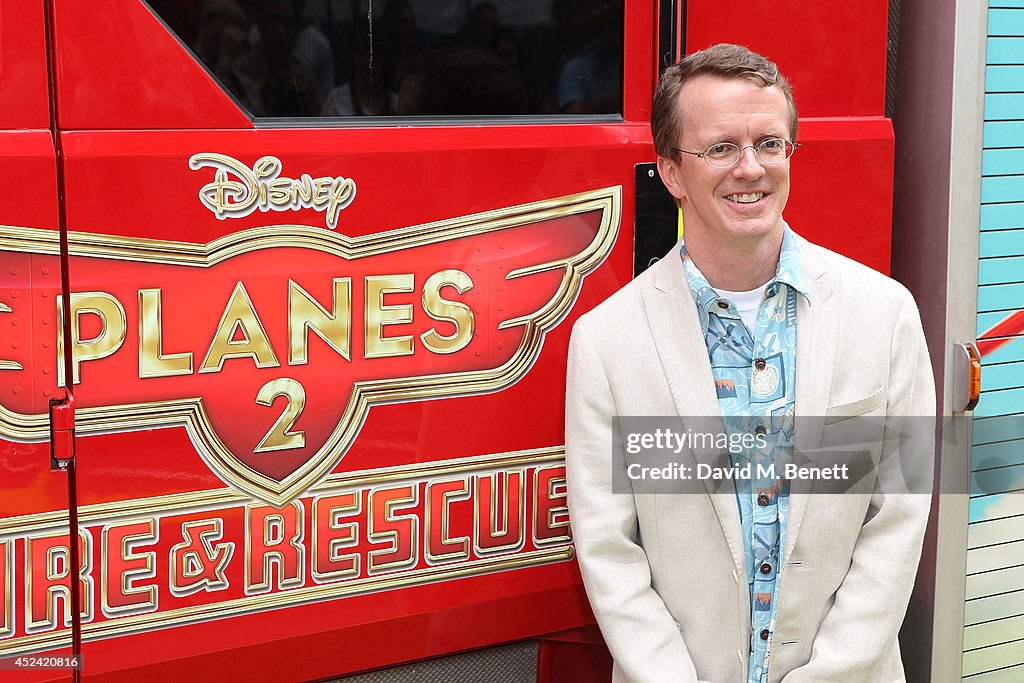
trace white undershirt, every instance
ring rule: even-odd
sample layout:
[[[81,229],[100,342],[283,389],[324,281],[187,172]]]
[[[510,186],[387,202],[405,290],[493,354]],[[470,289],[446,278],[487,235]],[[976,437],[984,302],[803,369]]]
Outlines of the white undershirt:
[[[765,283],[759,287],[749,291],[737,292],[714,288],[719,297],[731,300],[736,307],[738,313],[753,338],[756,332],[755,322],[758,310],[764,296],[765,291],[769,283]]]

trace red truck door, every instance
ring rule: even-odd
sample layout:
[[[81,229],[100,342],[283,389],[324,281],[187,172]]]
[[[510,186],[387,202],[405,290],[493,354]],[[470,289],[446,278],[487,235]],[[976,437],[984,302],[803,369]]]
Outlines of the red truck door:
[[[6,189],[0,211],[0,678],[71,680],[65,659],[70,653],[71,583],[76,580],[83,595],[89,595],[94,588],[86,567],[72,570],[68,528],[69,490],[67,473],[51,471],[48,402],[65,394],[58,384],[61,357],[54,330],[60,326],[61,265],[59,238],[57,167],[49,102],[45,11],[42,3],[0,2],[0,184]],[[84,534],[79,541],[83,559],[87,556],[92,539]],[[58,630],[65,636],[54,641],[41,634]]]
[[[260,1],[179,3],[116,0],[99,13],[92,2],[54,2],[56,102],[64,160],[70,279],[70,339],[77,412],[80,523],[91,542],[89,612],[83,624],[88,679],[119,680],[212,674],[219,679],[314,679],[527,639],[592,623],[574,562],[565,507],[562,438],[565,351],[572,321],[630,277],[633,166],[652,157],[646,120],[653,78],[654,7],[598,1],[554,17],[549,3],[520,2],[470,11],[466,3],[342,3]],[[58,646],[67,634],[56,629],[33,637]]]
[[[563,424],[565,353],[572,322],[632,277],[635,166],[654,159],[647,119],[662,44],[685,39],[689,51],[724,38],[748,43],[792,73],[804,117],[789,220],[800,233],[884,270],[888,268],[892,154],[891,124],[882,115],[885,8],[822,11],[790,25],[777,17],[798,15],[750,2],[732,9],[755,32],[723,24],[715,2],[685,2],[686,27],[656,29],[678,6],[604,0],[479,2],[407,0],[109,0],[100,12],[87,0],[52,0],[55,104],[68,240],[67,334],[33,308],[32,338],[69,353],[71,370],[49,369],[76,390],[86,678],[106,681],[208,677],[223,680],[312,680],[536,639],[586,640],[577,630],[593,623],[574,562],[565,503]],[[0,311],[0,357],[22,367],[0,371],[0,473],[0,570],[20,577],[32,539],[66,534],[64,481],[48,472],[43,399],[15,399],[13,377],[32,374],[40,391],[57,388],[43,356],[6,356],[12,312]],[[23,227],[3,257],[59,264],[53,146],[45,147],[48,113],[39,126],[40,183],[25,160],[0,171],[29,189],[4,222]],[[0,656],[54,651],[70,641],[63,623],[26,621],[28,585],[0,576],[7,621],[0,620]],[[837,213],[827,198],[846,187],[860,188],[854,209]],[[2,9],[5,71],[8,46],[33,34],[9,36],[8,20],[27,10]],[[37,545],[59,584],[61,546]],[[826,69],[842,76],[843,88],[821,89]],[[806,60],[798,46],[812,38],[821,60]],[[54,297],[36,276],[22,291]],[[16,405],[35,431],[8,417]]]

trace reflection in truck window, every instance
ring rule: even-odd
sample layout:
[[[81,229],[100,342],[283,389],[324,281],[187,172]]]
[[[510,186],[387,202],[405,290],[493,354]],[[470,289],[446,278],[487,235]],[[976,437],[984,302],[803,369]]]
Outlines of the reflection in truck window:
[[[512,115],[574,113],[608,114],[621,113],[624,0],[148,0],[152,8],[249,114],[255,117],[317,117],[451,115]]]

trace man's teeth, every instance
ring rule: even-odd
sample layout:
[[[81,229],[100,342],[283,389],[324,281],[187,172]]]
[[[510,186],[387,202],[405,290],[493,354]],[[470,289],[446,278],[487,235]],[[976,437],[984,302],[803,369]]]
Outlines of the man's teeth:
[[[732,194],[727,196],[728,200],[739,203],[750,203],[758,201],[765,195],[762,191],[757,193],[749,194]]]

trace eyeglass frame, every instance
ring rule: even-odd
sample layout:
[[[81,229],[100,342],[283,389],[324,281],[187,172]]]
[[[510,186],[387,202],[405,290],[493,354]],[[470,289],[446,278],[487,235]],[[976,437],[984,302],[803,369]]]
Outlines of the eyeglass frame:
[[[763,140],[756,145],[752,144],[741,147],[732,142],[722,141],[710,144],[703,152],[694,152],[675,147],[671,148],[674,151],[694,156],[703,160],[709,167],[719,169],[726,169],[734,167],[742,160],[744,151],[748,148],[753,149],[755,155],[760,162],[772,165],[779,164],[790,159],[795,151],[802,146],[801,144],[781,137],[774,137]],[[738,148],[739,153],[736,159],[732,163],[727,166],[713,166],[707,157],[708,152],[711,148],[723,144],[728,144]],[[792,152],[783,159],[776,161],[767,160],[763,158],[758,150],[760,146],[772,140],[779,140],[792,145]]]

